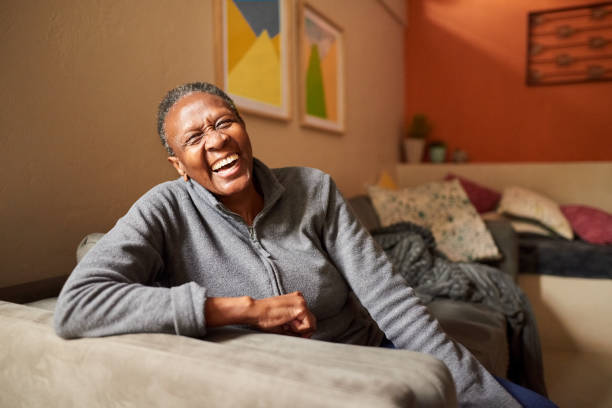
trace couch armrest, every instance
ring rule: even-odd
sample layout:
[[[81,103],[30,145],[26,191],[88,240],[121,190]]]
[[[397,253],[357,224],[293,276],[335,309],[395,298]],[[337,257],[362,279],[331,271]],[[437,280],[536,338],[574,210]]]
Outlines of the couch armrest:
[[[369,196],[365,195],[358,195],[347,200],[349,205],[357,217],[365,227],[367,229],[370,231],[375,229],[381,227],[380,219],[379,218]]]
[[[257,332],[226,329],[214,331],[208,341],[163,334],[135,334],[74,340],[64,340],[55,335],[51,326],[52,312],[46,310],[0,301],[0,365],[0,406],[153,406],[251,406],[284,407],[289,406],[376,407],[453,407],[457,404],[454,386],[449,372],[444,364],[430,356],[408,351],[336,344]]]
[[[486,262],[489,264],[498,268],[503,272],[507,274],[512,278],[514,282],[517,282],[518,271],[519,267],[519,250],[518,237],[509,220],[502,217],[491,219],[485,219],[485,225],[490,232],[498,248],[502,255],[501,261]]]

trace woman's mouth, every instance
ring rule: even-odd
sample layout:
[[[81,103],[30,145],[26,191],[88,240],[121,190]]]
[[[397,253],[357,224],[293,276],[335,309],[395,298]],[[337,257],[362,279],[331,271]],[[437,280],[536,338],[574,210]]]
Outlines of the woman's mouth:
[[[212,171],[216,173],[223,173],[232,168],[238,161],[239,156],[235,152],[222,159],[215,162],[211,167]]]

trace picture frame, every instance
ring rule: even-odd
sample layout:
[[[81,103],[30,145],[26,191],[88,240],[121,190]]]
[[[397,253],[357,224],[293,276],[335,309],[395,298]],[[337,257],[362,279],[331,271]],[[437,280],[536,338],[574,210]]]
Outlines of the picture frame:
[[[345,77],[344,34],[341,28],[306,2],[300,1],[298,46],[299,56],[299,105],[301,125],[342,134],[345,130]]]
[[[292,0],[213,0],[215,23],[215,62],[216,82],[234,101],[240,111],[275,119],[291,120],[291,93],[290,89],[292,20]]]
[[[612,64],[610,60],[609,42],[612,35],[612,1],[530,12],[528,16],[526,67],[525,77],[527,86],[541,86],[577,83],[612,81]]]

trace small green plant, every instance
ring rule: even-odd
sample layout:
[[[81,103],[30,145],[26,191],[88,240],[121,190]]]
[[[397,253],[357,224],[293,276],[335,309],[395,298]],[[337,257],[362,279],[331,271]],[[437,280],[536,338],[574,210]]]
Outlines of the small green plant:
[[[408,137],[415,138],[419,138],[423,139],[427,137],[427,136],[431,130],[431,126],[427,118],[424,114],[415,114],[412,119],[410,127],[408,130]]]

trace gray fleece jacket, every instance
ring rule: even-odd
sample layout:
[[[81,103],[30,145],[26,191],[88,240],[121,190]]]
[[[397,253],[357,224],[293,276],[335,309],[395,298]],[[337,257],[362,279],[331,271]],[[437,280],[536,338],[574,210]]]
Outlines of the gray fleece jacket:
[[[391,264],[384,253],[352,213],[330,177],[321,171],[307,168],[268,169],[263,163],[254,160],[255,181],[264,198],[264,207],[249,228],[241,218],[224,207],[214,196],[193,180],[186,182],[180,179],[158,185],[141,197],[117,223],[78,264],[66,283],[59,297],[55,313],[55,329],[60,336],[68,338],[143,332],[162,332],[197,337],[206,336],[204,308],[207,297],[249,296],[260,299],[300,290],[318,321],[314,339],[355,344],[379,346],[384,334],[397,347],[431,354],[445,362],[454,377],[461,406],[513,407],[518,405],[464,347],[450,340]]]

